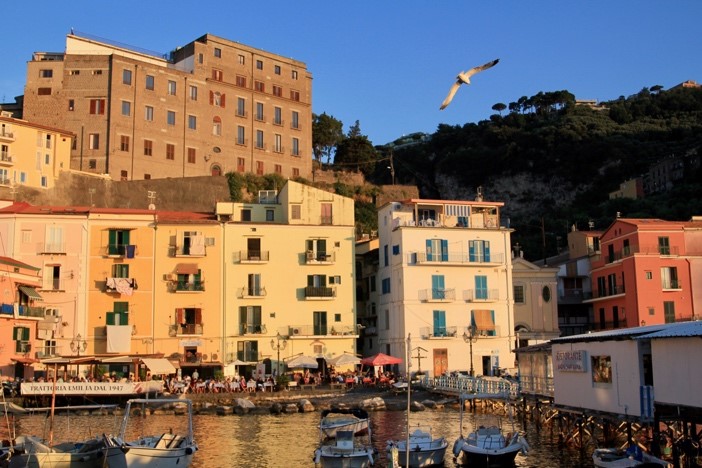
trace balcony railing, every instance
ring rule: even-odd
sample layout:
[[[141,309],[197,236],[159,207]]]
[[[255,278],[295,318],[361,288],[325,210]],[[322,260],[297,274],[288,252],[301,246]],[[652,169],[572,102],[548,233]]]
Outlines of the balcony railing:
[[[243,287],[238,290],[237,297],[240,298],[256,298],[265,297],[267,293],[265,287]]]
[[[267,333],[267,328],[265,324],[239,324],[239,335],[254,334],[263,334]]]
[[[504,254],[500,253],[493,253],[488,256],[481,254],[473,255],[463,252],[448,252],[447,254],[437,253],[429,254],[425,252],[413,252],[409,254],[409,264],[431,263],[458,264],[500,264],[504,262]]]
[[[6,129],[0,129],[0,139],[10,140],[14,140],[14,133]]]
[[[52,292],[65,291],[66,287],[65,288],[66,281],[60,278],[50,278],[45,280],[43,285],[39,289],[40,291],[45,292]]]
[[[134,258],[138,254],[138,250],[136,245],[126,244],[111,244],[104,247],[104,255],[112,257],[119,257]]]
[[[480,290],[476,290],[470,289],[463,291],[463,300],[469,302],[493,302],[499,300],[499,289]]]
[[[326,287],[306,286],[304,292],[306,298],[321,298],[330,299],[336,297],[336,288],[332,287]]]
[[[39,307],[23,305],[18,305],[18,314],[20,317],[43,318],[45,317],[45,313],[46,307]]]
[[[203,335],[203,324],[176,324],[176,333],[179,335]]]
[[[237,359],[241,361],[248,362],[259,362],[260,358],[260,353],[256,350],[249,350],[245,351],[237,351]]]
[[[248,250],[246,251],[241,251],[233,252],[233,263],[252,263],[269,262],[269,251],[253,250]]]
[[[38,348],[35,355],[37,359],[49,358],[50,357],[60,356],[61,352],[60,347],[56,346],[44,346]]]
[[[558,302],[560,304],[574,304],[581,303],[584,298],[584,291],[580,288],[575,288],[571,289],[566,289],[559,295]]]
[[[667,290],[676,289],[680,289],[682,288],[681,284],[679,280],[672,280],[672,279],[663,282],[662,289]]]
[[[454,326],[442,327],[420,327],[420,335],[423,339],[436,338],[448,338],[457,336],[457,328],[458,327]]]
[[[204,292],[205,290],[204,281],[194,281],[190,282],[182,281],[172,281],[171,285],[173,292]]]
[[[481,329],[473,330],[474,337],[483,338],[496,337],[500,336],[500,326],[494,326],[494,329],[490,330]],[[463,327],[459,332],[461,336],[466,335],[470,336],[471,332],[471,327]]]
[[[429,289],[418,290],[418,297],[420,301],[431,302],[447,302],[454,301],[456,296],[455,289],[441,289],[429,288]]]
[[[309,250],[305,252],[305,262],[308,264],[333,264],[335,261],[335,252],[317,251],[313,251]]]
[[[6,152],[1,152],[0,155],[0,164],[5,165],[11,165],[14,163],[13,158],[13,156]]]
[[[47,255],[52,254],[66,254],[65,242],[47,242],[45,243],[39,243],[37,246],[37,250],[39,253]]]
[[[594,291],[590,293],[585,293],[584,296],[585,299],[596,299],[609,297],[626,293],[625,292],[625,288],[622,284],[614,287],[599,291]]]
[[[627,321],[625,317],[617,321],[611,321],[599,322],[595,324],[595,329],[600,330],[612,330],[616,329],[627,328]]]

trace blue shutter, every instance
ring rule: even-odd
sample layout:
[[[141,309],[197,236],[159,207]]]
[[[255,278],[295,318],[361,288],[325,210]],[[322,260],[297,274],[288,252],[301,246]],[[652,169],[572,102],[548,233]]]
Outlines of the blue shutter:
[[[488,241],[483,241],[483,247],[484,261],[486,262],[490,262],[490,242]]]
[[[479,275],[475,275],[475,299],[488,299],[487,282],[487,276]]]
[[[442,255],[441,256],[441,261],[445,262],[448,261],[448,241],[442,239],[441,242]]]
[[[444,276],[442,275],[432,275],[432,299],[438,299],[440,300],[445,299]]]
[[[446,328],[445,311],[441,310],[434,310],[433,313],[434,330],[433,335],[436,336],[446,336]]]
[[[493,325],[495,325],[495,311],[493,310],[491,310],[491,316]],[[489,336],[496,336],[496,329],[494,329],[489,332]]]
[[[475,242],[476,241],[468,241],[469,253],[469,261],[472,262],[476,262]]]
[[[432,241],[429,239],[427,239],[426,242],[426,253],[427,261],[433,261],[432,248]]]

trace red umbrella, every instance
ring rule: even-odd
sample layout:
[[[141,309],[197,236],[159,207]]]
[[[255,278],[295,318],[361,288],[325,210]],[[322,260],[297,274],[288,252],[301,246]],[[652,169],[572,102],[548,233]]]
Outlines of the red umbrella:
[[[363,365],[376,366],[396,364],[402,363],[402,359],[390,356],[383,353],[379,353],[369,357],[364,358],[359,362]]]

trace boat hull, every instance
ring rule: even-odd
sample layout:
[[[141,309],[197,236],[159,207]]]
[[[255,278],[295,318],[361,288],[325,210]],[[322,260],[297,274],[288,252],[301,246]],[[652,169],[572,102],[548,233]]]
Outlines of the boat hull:
[[[20,446],[25,451],[11,455],[8,466],[12,468],[103,468],[104,457],[101,444],[94,440],[79,444],[63,444],[51,449],[36,438],[21,436],[22,441]],[[61,446],[65,446],[62,450]]]
[[[615,449],[604,448],[595,450],[592,457],[594,466],[600,468],[621,468],[646,467],[663,467],[667,468],[673,466],[668,462],[657,458],[645,453],[639,453],[638,456],[634,454],[629,454],[623,451]]]
[[[350,450],[338,450],[331,446],[325,446],[316,450],[314,459],[316,467],[327,468],[364,468],[373,466],[374,461],[373,456],[373,450],[371,447],[357,448]]]
[[[406,451],[398,449],[397,452],[397,458],[399,466],[403,467],[418,468],[423,467],[440,466],[444,464],[446,447],[442,449],[430,450],[410,451],[409,464],[407,466],[407,458]]]
[[[362,420],[346,422],[341,422],[333,424],[326,424],[322,423],[320,430],[324,435],[325,438],[335,438],[338,430],[351,430],[355,435],[362,434],[368,431],[368,419]]]
[[[516,456],[520,452],[519,448],[511,452],[484,453],[477,451],[472,451],[464,449],[458,458],[459,464],[472,467],[508,467],[514,465]]]
[[[107,450],[107,456],[106,460],[108,468],[145,468],[150,467],[157,468],[186,467],[191,464],[194,452],[192,448],[189,451],[187,447],[172,450],[166,449],[159,449],[143,447],[124,447],[129,450],[125,453],[121,447],[112,447]]]

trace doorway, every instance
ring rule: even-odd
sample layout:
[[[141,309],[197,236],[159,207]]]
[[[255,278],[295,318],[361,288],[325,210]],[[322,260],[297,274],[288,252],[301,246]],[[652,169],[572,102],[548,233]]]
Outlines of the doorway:
[[[444,348],[440,349],[433,349],[433,360],[434,364],[433,373],[434,377],[440,376],[446,373],[448,369],[448,356],[447,349]]]

